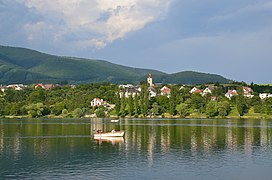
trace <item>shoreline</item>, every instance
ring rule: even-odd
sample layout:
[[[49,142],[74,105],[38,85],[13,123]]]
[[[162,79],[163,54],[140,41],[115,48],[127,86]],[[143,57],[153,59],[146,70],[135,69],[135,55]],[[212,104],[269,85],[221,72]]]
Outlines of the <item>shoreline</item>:
[[[0,119],[159,119],[163,120],[166,119],[184,119],[191,120],[196,119],[203,120],[207,119],[212,120],[210,119],[219,120],[238,119],[260,119],[272,119],[272,116],[235,116],[217,117],[212,117],[210,118],[203,115],[204,116],[195,116],[191,117],[189,116],[185,117],[175,116],[163,116],[165,117],[159,116],[155,116],[137,117],[128,116],[124,117],[112,116],[103,118],[91,117],[87,116],[78,118],[65,117],[59,116],[42,117],[36,118],[32,118],[25,116],[0,116]]]

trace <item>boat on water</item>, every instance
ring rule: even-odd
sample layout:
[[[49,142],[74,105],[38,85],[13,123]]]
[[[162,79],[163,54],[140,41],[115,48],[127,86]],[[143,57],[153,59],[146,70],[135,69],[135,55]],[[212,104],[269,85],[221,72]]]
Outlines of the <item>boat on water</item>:
[[[95,137],[93,138],[99,142],[99,143],[106,142],[111,142],[113,144],[120,143],[124,143],[124,138],[122,137]]]
[[[112,122],[119,122],[119,119],[114,119],[112,120],[110,121]]]
[[[106,133],[101,132],[95,133],[94,136],[95,138],[108,137],[123,137],[125,132],[123,131],[115,131],[113,132],[104,132]]]

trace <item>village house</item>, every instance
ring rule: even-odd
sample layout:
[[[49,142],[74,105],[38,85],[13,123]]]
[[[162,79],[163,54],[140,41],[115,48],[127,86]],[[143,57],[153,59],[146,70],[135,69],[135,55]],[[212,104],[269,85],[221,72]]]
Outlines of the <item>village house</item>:
[[[126,85],[120,85],[119,87],[120,91],[119,89],[119,95],[121,99],[124,95],[125,98],[128,98],[131,94],[133,98],[134,96],[135,98],[136,93],[137,94],[139,95],[141,91],[141,87],[140,86]]]
[[[260,99],[262,99],[263,100],[268,98],[272,98],[272,94],[268,93],[260,93],[259,95]]]
[[[253,92],[253,91],[250,87],[244,86],[243,88],[244,96],[250,98],[254,97]]]
[[[107,102],[102,99],[98,98],[94,98],[91,102],[91,106],[94,107],[98,107],[102,105],[105,105],[106,103]]]
[[[114,109],[115,105],[114,104],[110,104],[105,101],[102,99],[98,98],[94,98],[91,102],[91,106],[94,107],[104,106],[104,107],[108,109],[106,110],[110,110]]]
[[[190,92],[191,94],[196,93],[202,94],[202,91],[199,89],[195,87],[191,89]]]
[[[2,86],[1,84],[0,88],[3,93],[7,88],[7,86]]]
[[[209,86],[206,88],[205,89],[202,94],[204,96],[208,94],[212,94],[213,89],[214,91],[214,86]]]
[[[236,90],[227,90],[229,91],[225,94],[225,98],[226,97],[229,99],[231,99],[231,97],[239,95],[238,94]]]
[[[171,89],[166,86],[164,86],[159,90],[161,91],[161,95],[164,96],[170,97],[171,91]]]
[[[153,87],[148,87],[149,97],[156,97],[157,96],[157,92],[155,88]]]
[[[38,88],[42,88],[48,90],[56,86],[53,84],[46,84],[38,83],[40,84],[36,84],[34,87],[35,89]]]

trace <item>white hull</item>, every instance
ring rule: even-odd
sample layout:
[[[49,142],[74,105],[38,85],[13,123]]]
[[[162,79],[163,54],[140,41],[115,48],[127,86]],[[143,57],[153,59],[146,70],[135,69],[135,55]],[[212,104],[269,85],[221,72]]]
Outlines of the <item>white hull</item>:
[[[105,137],[123,137],[124,135],[124,131],[115,131],[117,132],[112,132],[102,133],[98,133],[94,134],[95,139],[96,138]]]
[[[110,142],[114,144],[115,143],[123,143],[124,142],[124,138],[122,137],[94,137],[95,140],[101,141]]]

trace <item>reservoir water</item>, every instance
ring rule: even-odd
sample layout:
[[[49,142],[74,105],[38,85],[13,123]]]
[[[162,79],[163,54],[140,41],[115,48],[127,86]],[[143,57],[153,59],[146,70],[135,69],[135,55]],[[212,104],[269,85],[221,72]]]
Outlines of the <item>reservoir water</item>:
[[[123,119],[118,122],[113,122],[109,119],[0,119],[0,179],[102,179],[183,179],[268,179],[272,179],[272,120],[259,120],[227,119],[218,120],[210,119],[206,120],[190,119]],[[94,139],[93,135],[97,129],[101,129],[105,132],[112,129],[125,131],[124,138],[106,139]]]

